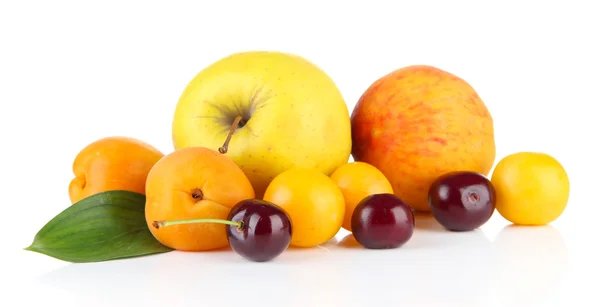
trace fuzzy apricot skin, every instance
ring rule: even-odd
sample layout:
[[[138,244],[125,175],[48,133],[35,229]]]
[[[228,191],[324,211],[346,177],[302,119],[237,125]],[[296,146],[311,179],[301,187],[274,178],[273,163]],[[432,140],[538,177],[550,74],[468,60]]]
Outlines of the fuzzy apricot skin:
[[[265,191],[264,199],[277,205],[288,213],[290,217],[293,231],[290,246],[304,248],[315,247],[332,239],[339,231],[343,222],[345,211],[345,204],[342,192],[333,180],[315,169],[299,168],[294,168],[280,174],[274,178]]]
[[[205,251],[223,248],[228,245],[225,225],[217,223],[202,223],[174,225],[157,229],[151,224],[156,220],[180,220],[205,218],[218,219],[226,219],[231,208],[240,201],[254,198],[255,194],[252,185],[241,169],[228,157],[208,148],[202,147],[187,147],[173,152],[167,155],[154,166],[148,175],[146,187],[146,201],[145,214],[148,227],[156,239],[163,244],[174,249],[182,251]],[[197,198],[199,190],[202,196]]]
[[[515,152],[504,157],[498,162],[491,176],[491,182],[495,188],[497,197],[496,208],[499,214],[507,220],[516,225],[531,226],[543,226],[551,223],[560,217],[566,209],[570,193],[570,181],[566,170],[558,160],[549,154],[538,152]]]
[[[148,143],[130,137],[112,136],[94,141],[85,147],[76,155],[72,167],[75,177],[69,182],[69,195],[72,205],[82,199],[98,193],[113,190],[125,190],[145,194],[145,185],[147,176],[150,170],[164,155],[163,153]]]
[[[351,232],[351,220],[353,212],[360,201],[370,195],[377,194],[393,194],[394,192],[391,184],[387,179],[384,174],[375,167],[367,163],[361,162],[352,162],[340,166],[329,176],[338,186],[342,192],[346,204],[344,221],[342,227]]]

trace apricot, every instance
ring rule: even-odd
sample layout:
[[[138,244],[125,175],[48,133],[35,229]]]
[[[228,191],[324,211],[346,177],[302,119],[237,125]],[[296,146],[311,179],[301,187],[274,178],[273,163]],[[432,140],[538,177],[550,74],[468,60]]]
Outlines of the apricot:
[[[75,177],[69,183],[69,195],[72,205],[82,199],[98,193],[113,190],[125,190],[145,194],[145,186],[147,175],[156,162],[164,156],[159,150],[147,143],[133,138],[117,136],[113,136],[96,140],[85,147],[76,155],[72,167]]]
[[[334,237],[340,229],[343,222],[345,211],[344,197],[340,189],[331,178],[315,169],[294,168],[281,173],[274,178],[267,187],[263,199],[281,207],[290,217],[293,231],[290,246],[299,247],[314,247],[328,241]]]
[[[496,209],[502,217],[516,225],[532,225],[536,226],[549,224],[560,217],[566,208],[569,199],[570,189],[570,183],[568,175],[565,169],[557,159],[548,154],[537,152],[516,152],[501,159],[496,166],[490,178],[496,192]]]
[[[352,162],[340,166],[332,173],[330,177],[338,186],[342,192],[345,202],[345,215],[342,227],[351,232],[351,218],[354,210],[358,203],[369,195],[378,194],[393,194],[393,189],[391,184],[381,171],[375,167],[367,163],[361,162]]]
[[[203,147],[187,147],[173,152],[167,155],[157,163],[148,174],[146,185],[146,200],[145,215],[148,227],[156,239],[163,244],[174,249],[184,251],[205,251],[223,248],[228,245],[226,230],[226,225],[219,223],[202,223],[174,225],[158,229],[152,226],[153,222],[159,220],[218,219],[227,219],[230,209],[240,201],[255,198],[255,193],[249,180],[238,166],[228,157],[214,150]]]

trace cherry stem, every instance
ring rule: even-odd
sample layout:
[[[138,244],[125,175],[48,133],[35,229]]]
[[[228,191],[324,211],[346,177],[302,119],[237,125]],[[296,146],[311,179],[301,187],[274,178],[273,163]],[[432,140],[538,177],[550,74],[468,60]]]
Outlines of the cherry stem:
[[[190,219],[188,220],[169,220],[171,221],[164,220],[160,220],[152,222],[152,226],[158,229],[169,226],[174,225],[186,224],[201,223],[217,223],[235,226],[240,229],[244,226],[242,222],[236,222],[227,220],[217,219]]]
[[[231,127],[227,137],[223,145],[218,149],[221,154],[223,154],[227,153],[230,140],[231,140],[233,134],[237,128],[239,124],[242,119],[242,116],[238,115],[235,119]]]
[[[469,200],[470,201],[474,203],[478,201],[479,201],[479,195],[473,192],[468,194]]]

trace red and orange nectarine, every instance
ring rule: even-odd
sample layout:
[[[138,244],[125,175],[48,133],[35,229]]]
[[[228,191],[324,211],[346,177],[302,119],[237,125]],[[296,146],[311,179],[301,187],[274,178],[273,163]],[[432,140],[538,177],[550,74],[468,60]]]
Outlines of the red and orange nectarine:
[[[361,97],[355,107],[351,116],[353,148],[352,153],[354,160],[368,163],[380,169],[391,183],[395,194],[416,210],[429,211],[428,200],[428,190],[433,181],[442,174],[457,170],[472,171],[487,175],[495,160],[495,142],[492,116],[476,91],[464,80],[450,73],[431,66],[417,65],[399,69],[384,76],[372,84]]]

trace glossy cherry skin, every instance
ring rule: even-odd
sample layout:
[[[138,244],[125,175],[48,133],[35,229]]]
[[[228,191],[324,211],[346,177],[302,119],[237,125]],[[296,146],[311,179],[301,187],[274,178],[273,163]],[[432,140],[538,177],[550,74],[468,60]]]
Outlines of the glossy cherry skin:
[[[429,205],[433,216],[442,226],[452,231],[469,231],[478,228],[487,222],[491,217],[495,209],[495,191],[491,183],[486,177],[479,173],[462,171],[460,172],[451,172],[440,176],[434,181],[429,190]]]
[[[413,213],[409,206],[393,194],[382,193],[368,196],[361,200],[356,207],[353,212],[351,220],[351,227],[355,240],[364,247],[370,249],[385,249],[398,248],[407,242],[413,235],[415,224]]]
[[[229,212],[228,220],[242,223],[241,227],[237,227],[232,225],[227,225],[226,230],[230,247],[237,253],[247,259],[258,262],[262,262],[271,260],[280,255],[283,251],[287,249],[291,241],[292,227],[290,219],[286,212],[281,209],[277,206],[267,201],[255,199],[249,199],[237,203]]]

